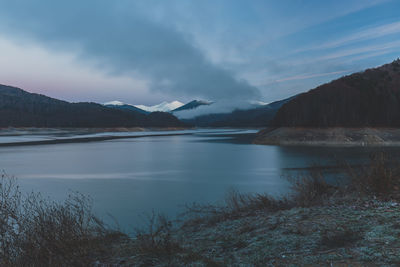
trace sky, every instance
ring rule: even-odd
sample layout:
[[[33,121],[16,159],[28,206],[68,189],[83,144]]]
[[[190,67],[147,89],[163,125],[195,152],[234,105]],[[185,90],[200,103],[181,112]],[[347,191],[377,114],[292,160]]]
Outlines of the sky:
[[[20,87],[26,90],[73,102],[90,101],[102,103],[117,100],[133,104],[153,105],[165,101],[177,100],[187,102],[196,99],[237,103],[257,100],[269,102],[292,96],[348,74],[388,63],[400,57],[400,1],[394,0],[323,0],[198,0],[117,0],[72,0],[66,1],[44,0],[0,0],[0,83]]]

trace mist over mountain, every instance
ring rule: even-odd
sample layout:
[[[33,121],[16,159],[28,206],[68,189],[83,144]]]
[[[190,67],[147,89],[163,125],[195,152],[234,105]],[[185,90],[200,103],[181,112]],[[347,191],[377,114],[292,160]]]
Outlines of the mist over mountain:
[[[289,98],[273,102],[269,104],[265,105],[253,105],[251,108],[243,109],[238,108],[232,112],[222,113],[214,113],[197,116],[190,118],[186,119],[182,119],[184,122],[201,127],[264,127],[268,125],[274,117],[279,108],[286,103],[297,96],[294,96]]]
[[[200,127],[263,127],[269,124],[280,107],[285,103],[291,100],[293,97],[287,99],[276,101],[269,104],[257,101],[255,102],[249,102],[245,105],[240,105],[244,103],[229,102],[227,103],[212,102],[203,100],[194,100],[185,104],[175,101],[170,103],[166,102],[161,103],[161,104],[148,107],[143,105],[135,105],[129,104],[119,101],[113,101],[104,103],[105,106],[120,110],[132,110],[144,114],[149,114],[150,112],[138,107],[142,107],[148,110],[154,110],[161,109],[173,114],[189,125]],[[171,106],[175,105],[178,104],[178,108],[171,110]],[[224,110],[223,108],[225,103],[228,108]],[[230,111],[236,104],[237,106]]]
[[[21,89],[9,86],[0,85],[0,127],[81,127],[85,128],[98,127],[180,127],[185,125],[171,114],[167,113],[156,112],[146,115],[134,110],[124,110],[111,108],[95,103],[71,103],[52,98],[39,94],[29,93]]]
[[[185,110],[190,110],[200,107],[198,106],[211,105],[212,103],[212,102],[201,100],[194,100],[173,110],[173,112],[177,112]]]
[[[304,127],[400,127],[400,60],[398,59],[389,64],[349,75],[320,86],[308,92],[299,95],[281,107],[277,113],[271,124],[275,126]]]

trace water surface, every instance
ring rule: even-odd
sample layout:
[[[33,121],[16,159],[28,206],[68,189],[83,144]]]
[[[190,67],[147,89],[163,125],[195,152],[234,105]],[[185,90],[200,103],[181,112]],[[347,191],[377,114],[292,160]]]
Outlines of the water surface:
[[[135,226],[143,224],[146,213],[161,212],[173,217],[182,210],[185,203],[205,203],[221,201],[228,190],[233,188],[243,192],[266,192],[272,195],[280,195],[288,192],[288,182],[282,176],[287,168],[303,168],[315,163],[330,165],[335,164],[337,159],[344,159],[352,161],[361,161],[367,159],[369,154],[376,149],[366,148],[291,147],[266,146],[249,144],[244,134],[256,133],[256,130],[208,130],[190,131],[191,135],[149,137],[86,143],[7,147],[0,147],[0,168],[9,174],[16,176],[24,191],[38,191],[56,200],[64,200],[70,190],[90,195],[93,200],[96,213],[109,222],[113,221],[107,214],[112,215],[120,224],[123,230],[130,231]],[[242,137],[236,139],[231,136]]]

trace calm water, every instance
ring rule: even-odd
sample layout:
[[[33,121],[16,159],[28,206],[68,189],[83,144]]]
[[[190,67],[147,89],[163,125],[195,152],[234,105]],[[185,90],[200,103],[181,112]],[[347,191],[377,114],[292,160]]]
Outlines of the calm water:
[[[129,231],[136,225],[141,225],[145,219],[144,213],[161,212],[173,217],[182,210],[185,203],[200,202],[200,203],[221,201],[228,190],[234,188],[242,192],[267,192],[273,195],[288,193],[288,183],[282,176],[286,168],[299,168],[306,167],[313,163],[334,164],[337,159],[362,160],[367,158],[372,149],[354,148],[311,148],[266,146],[247,144],[242,141],[238,142],[225,135],[227,131],[202,130],[202,132],[194,131],[192,135],[176,136],[148,137],[88,143],[11,147],[0,148],[0,168],[19,179],[19,183],[24,191],[39,191],[56,200],[65,199],[70,190],[88,194],[93,198],[95,211],[107,221],[111,221],[109,214],[116,218],[124,230]],[[252,133],[256,131],[243,131],[237,130],[228,132],[234,134]]]

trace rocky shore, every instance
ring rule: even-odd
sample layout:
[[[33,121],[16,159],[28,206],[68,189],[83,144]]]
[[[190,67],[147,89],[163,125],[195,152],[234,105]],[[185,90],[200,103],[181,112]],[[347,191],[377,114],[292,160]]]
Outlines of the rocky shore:
[[[398,202],[389,201],[385,202],[371,199],[357,200],[351,204],[338,202],[327,205],[305,208],[295,208],[274,212],[258,211],[254,213],[248,213],[244,212],[234,217],[214,222],[206,221],[195,223],[189,223],[171,231],[169,235],[164,237],[166,243],[152,249],[143,249],[143,245],[140,240],[131,240],[122,245],[118,251],[123,253],[107,262],[116,266],[398,266],[400,262],[400,206]]]
[[[345,185],[341,184],[336,185],[327,183],[322,173],[314,170],[298,176],[292,181],[292,193],[286,197],[276,199],[264,194],[244,195],[234,192],[229,193],[223,205],[194,205],[188,207],[188,211],[175,222],[171,222],[161,215],[151,217],[147,228],[125,243],[120,243],[118,251],[123,253],[116,254],[106,262],[119,266],[400,266],[400,168],[397,160],[392,159],[383,153],[372,154],[370,164],[356,167],[349,166],[345,173],[347,181]]]
[[[263,130],[258,133],[254,141],[255,144],[276,145],[292,145],[337,146],[400,146],[400,128],[317,128],[284,127],[280,128],[268,128]]]

